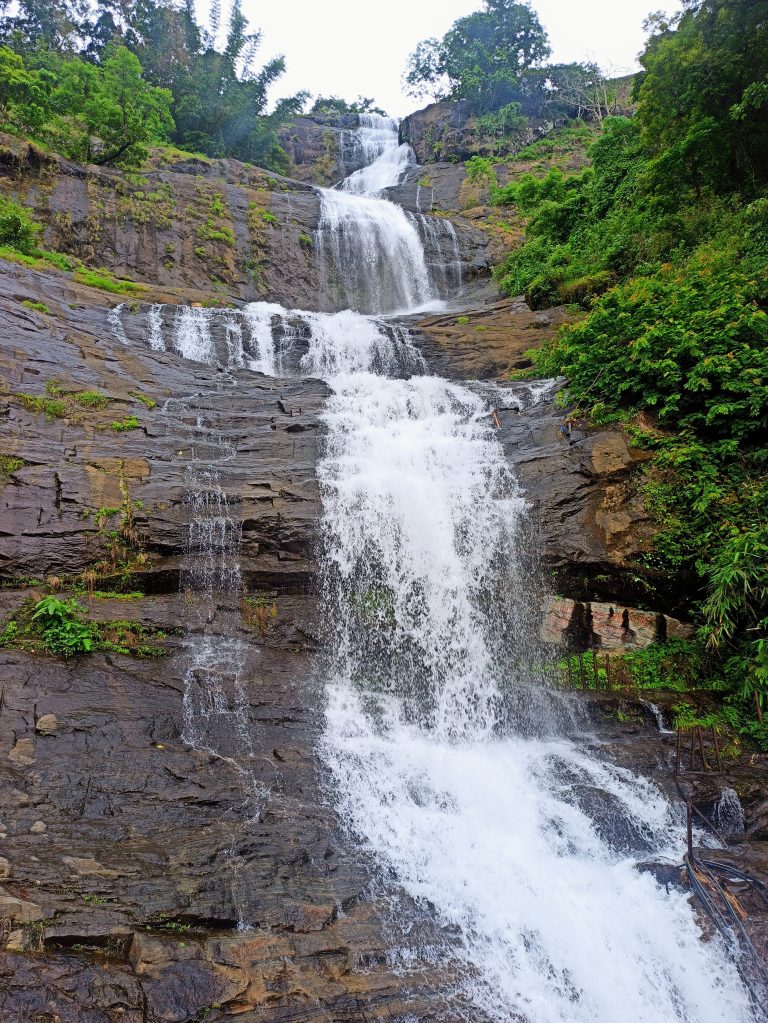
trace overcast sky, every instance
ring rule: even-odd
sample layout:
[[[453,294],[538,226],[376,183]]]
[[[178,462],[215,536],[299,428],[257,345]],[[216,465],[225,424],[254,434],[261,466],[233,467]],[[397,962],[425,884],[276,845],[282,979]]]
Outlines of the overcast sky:
[[[306,89],[316,94],[339,95],[350,101],[360,94],[371,97],[392,116],[403,116],[430,100],[415,101],[402,91],[401,76],[409,53],[422,38],[443,35],[455,19],[482,8],[482,0],[387,0],[374,4],[360,0],[243,0],[243,10],[253,27],[263,30],[261,60],[280,53],[286,57],[287,71],[273,91],[273,98]],[[651,11],[661,9],[672,12],[681,6],[674,0],[533,0],[532,4],[549,35],[555,62],[592,60],[621,74],[637,69],[636,56],[645,42],[641,23]],[[204,16],[210,0],[197,0],[199,15]],[[227,18],[228,0],[223,0],[223,17]]]

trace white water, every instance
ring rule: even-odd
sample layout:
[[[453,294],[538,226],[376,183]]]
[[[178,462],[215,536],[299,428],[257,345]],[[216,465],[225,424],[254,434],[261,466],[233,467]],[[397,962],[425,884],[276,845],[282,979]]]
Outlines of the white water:
[[[335,303],[363,313],[381,314],[441,307],[435,283],[430,274],[417,219],[397,205],[378,197],[384,189],[397,185],[414,158],[409,146],[399,146],[396,121],[374,115],[361,115],[360,139],[364,150],[376,159],[344,180],[341,189],[321,189],[321,217],[316,237],[322,290]]]
[[[327,377],[333,392],[324,413],[328,444],[318,470],[323,499],[324,600],[332,654],[327,670],[327,710],[321,746],[342,821],[379,866],[384,884],[403,889],[438,922],[433,954],[440,968],[457,963],[466,1020],[506,1023],[746,1023],[755,1019],[744,988],[719,939],[704,941],[685,893],[660,886],[637,862],[678,861],[682,853],[683,817],[652,784],[595,757],[567,735],[561,706],[537,680],[538,652],[530,607],[536,596],[523,540],[526,506],[494,431],[483,391],[425,376],[390,379],[422,368],[405,334],[396,339],[383,323],[353,312],[310,315],[256,303],[244,313],[251,339],[228,327],[228,354],[268,373],[280,367],[275,326],[296,319],[311,336],[299,369]],[[195,714],[197,741],[207,745],[211,716],[222,722],[230,704],[200,689],[208,672],[226,676],[226,664],[203,644],[190,665],[189,707]],[[215,358],[210,311],[187,311],[175,324],[174,348],[209,363]],[[370,208],[390,206],[375,198],[335,192],[361,234],[381,215]],[[390,219],[386,232],[410,250],[409,220]],[[371,274],[392,257],[381,238],[372,245]],[[427,285],[402,302],[417,303],[433,293]],[[218,550],[230,550],[231,534],[224,528]],[[208,503],[217,520],[216,486]],[[407,917],[399,939],[407,946]]]
[[[322,746],[342,819],[384,871],[450,930],[437,960],[464,963],[463,993],[482,1017],[506,1023],[733,1023],[754,1019],[743,984],[719,941],[704,942],[685,893],[665,888],[635,866],[641,860],[679,860],[683,819],[652,784],[594,758],[560,732],[556,705],[534,681],[537,646],[525,602],[535,597],[521,545],[525,503],[506,464],[483,400],[468,388],[430,377],[394,381],[349,365],[328,380],[334,392],[324,411],[328,446],[318,469],[324,508],[325,601],[332,640],[326,725]],[[368,207],[349,204],[344,215],[368,227]]]
[[[345,191],[363,195],[374,196],[379,195],[385,189],[398,184],[409,167],[415,163],[414,155],[409,145],[398,143],[398,122],[393,119],[373,114],[362,114],[359,119],[361,124],[357,134],[365,163],[365,166],[349,175],[341,185]]]
[[[392,202],[338,190],[322,189],[321,194],[321,215],[316,247],[320,257],[322,289],[338,303],[364,313],[391,313],[425,307],[437,300],[426,262],[424,250],[414,218]]]
[[[556,732],[542,702],[528,721],[518,695],[527,688],[525,622],[518,630],[500,627],[496,593],[524,598],[524,581],[507,551],[515,545],[521,507],[495,438],[479,416],[481,402],[463,388],[427,377],[407,382],[358,375],[330,380],[335,393],[327,406],[328,452],[320,467],[335,653],[323,746],[343,819],[386,872],[453,931],[440,956],[466,964],[465,993],[485,1016],[501,1021],[592,1023],[750,1020],[748,1001],[735,970],[717,943],[704,943],[684,893],[665,889],[634,867],[637,860],[679,859],[684,820],[651,784],[596,759]],[[529,734],[537,717],[543,735]]]

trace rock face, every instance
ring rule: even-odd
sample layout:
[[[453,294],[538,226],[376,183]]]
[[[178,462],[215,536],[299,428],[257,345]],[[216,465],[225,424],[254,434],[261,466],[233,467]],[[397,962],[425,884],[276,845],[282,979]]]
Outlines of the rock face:
[[[330,187],[365,164],[361,148],[355,145],[354,131],[359,125],[359,117],[355,115],[343,115],[338,117],[297,117],[282,129],[279,136],[281,145],[288,155],[290,163],[289,176],[297,180],[326,187]]]
[[[529,117],[528,122],[517,131],[501,139],[487,135],[479,126],[474,108],[468,100],[442,100],[413,113],[402,121],[400,129],[400,140],[411,145],[420,164],[430,164],[436,162],[462,162],[476,155],[487,157],[500,157],[513,153],[547,134],[555,126],[554,122],[538,117]],[[524,102],[522,113],[526,114],[526,107]]]
[[[470,288],[465,297],[458,300],[461,311],[417,318],[413,327],[416,340],[430,367],[440,375],[462,380],[503,377],[512,370],[531,367],[528,350],[539,347],[561,325],[573,320],[562,306],[532,313],[522,298],[502,300],[489,284],[477,293]]]
[[[114,510],[130,500],[143,556],[111,577],[104,567],[96,588],[111,589],[126,570],[139,598],[77,596],[90,620],[127,625],[163,634],[161,658],[108,653],[66,661],[16,650],[0,651],[0,820],[4,821],[0,901],[0,1018],[38,1016],[70,1023],[155,1023],[231,1017],[258,1023],[298,1011],[310,1022],[427,1016],[443,981],[416,953],[406,974],[392,964],[392,950],[431,944],[427,918],[409,938],[384,925],[391,910],[386,886],[370,896],[368,865],[340,834],[329,796],[321,787],[315,744],[322,717],[322,693],[314,678],[319,619],[314,592],[318,412],[328,390],[320,381],[282,381],[241,370],[235,381],[207,366],[116,339],[106,304],[62,279],[11,266],[2,276],[0,372],[4,380],[2,454],[10,459],[0,495],[3,589],[0,595],[0,627],[45,592],[31,581],[56,575],[60,594],[68,597],[74,576],[103,561]],[[190,424],[203,416],[214,451],[226,436],[232,452],[219,469],[241,531],[244,590],[275,611],[260,619],[226,596],[206,609],[180,588],[180,569],[190,514]],[[222,688],[220,702],[237,710],[248,745],[233,726],[190,745],[187,693],[208,689],[211,656]],[[32,412],[14,395],[29,391],[41,397],[53,379],[67,416]],[[71,395],[97,391],[108,398],[105,409],[78,406]],[[20,303],[44,299],[51,315],[35,312]],[[113,430],[130,412],[138,427]],[[217,756],[204,752],[215,737]]]
[[[578,650],[597,648],[608,651],[621,651],[646,647],[654,643],[677,638],[692,638],[694,626],[659,612],[654,613],[620,605],[595,602],[582,602],[554,596],[549,598],[540,634],[544,642]]]
[[[44,247],[69,254],[91,266],[100,267],[147,285],[144,297],[173,302],[274,301],[293,308],[332,310],[331,300],[322,294],[320,265],[314,239],[320,216],[320,197],[316,187],[231,160],[215,160],[157,152],[141,177],[97,166],[82,166],[42,152],[10,136],[0,135],[0,183],[4,192],[32,207],[38,220],[45,225]],[[456,233],[460,262],[472,273],[489,272],[485,235],[470,226],[458,225]],[[350,152],[346,157],[351,170],[356,160]]]
[[[566,415],[552,400],[559,384],[528,384],[488,385],[495,400],[501,441],[529,502],[530,542],[539,552],[550,590],[582,600],[608,600],[630,604],[648,601],[640,555],[648,549],[656,528],[643,505],[640,484],[644,453],[630,448],[620,431],[574,428],[570,438],[561,432]],[[522,414],[519,408],[544,387],[550,387],[549,400],[539,401]],[[671,596],[661,591],[655,596],[661,611]]]

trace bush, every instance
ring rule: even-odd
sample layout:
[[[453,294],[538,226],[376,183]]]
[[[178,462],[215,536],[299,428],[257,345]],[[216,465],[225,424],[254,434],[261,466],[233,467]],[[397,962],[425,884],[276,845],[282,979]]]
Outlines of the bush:
[[[35,254],[38,241],[42,228],[33,219],[31,210],[0,194],[0,246],[7,246],[24,254],[31,255]]]

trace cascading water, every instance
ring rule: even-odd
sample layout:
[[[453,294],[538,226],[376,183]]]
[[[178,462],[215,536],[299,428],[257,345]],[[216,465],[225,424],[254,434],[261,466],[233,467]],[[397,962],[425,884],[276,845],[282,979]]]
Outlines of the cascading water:
[[[378,195],[385,189],[398,184],[409,167],[415,163],[415,157],[409,145],[398,143],[398,122],[393,119],[373,114],[359,114],[360,126],[356,134],[359,139],[365,165],[347,177],[341,186],[344,191],[367,196]]]
[[[530,591],[520,548],[524,503],[493,433],[486,403],[467,388],[426,376],[402,381],[357,371],[329,378],[334,394],[326,406],[327,447],[318,471],[324,503],[325,592],[331,638],[327,720],[322,746],[343,820],[381,865],[421,906],[430,906],[451,934],[441,955],[465,963],[463,991],[483,1017],[508,1023],[592,1023],[750,1020],[756,1017],[737,971],[719,942],[704,943],[685,893],[661,888],[651,873],[638,871],[637,860],[677,860],[682,818],[654,786],[590,755],[562,734],[545,690],[533,684],[536,642],[526,607]],[[344,213],[366,229],[368,210],[349,203]]]
[[[415,160],[409,145],[399,145],[397,121],[375,115],[361,115],[360,144],[376,159],[347,177],[339,189],[321,189],[321,217],[316,237],[322,290],[334,307],[345,307],[369,314],[384,314],[440,306],[432,263],[440,264],[440,283],[455,288],[457,268],[460,282],[461,261],[453,257],[451,267],[446,274],[439,229],[428,218],[409,214],[399,206],[380,197],[384,191],[397,185]],[[459,254],[453,225],[446,229],[452,251]],[[425,251],[425,240],[428,244],[430,259]]]
[[[681,814],[654,785],[593,755],[587,744],[568,738],[568,713],[541,681],[532,569],[525,545],[526,504],[501,450],[483,390],[424,375],[422,360],[404,331],[349,310],[338,315],[303,313],[257,303],[244,311],[236,331],[226,313],[183,312],[171,329],[175,349],[202,361],[227,360],[266,372],[283,371],[286,355],[279,338],[304,339],[293,370],[326,377],[333,393],[325,408],[326,448],[318,472],[323,500],[323,576],[328,635],[327,710],[321,749],[343,823],[380,866],[384,884],[399,886],[443,928],[444,941],[433,948],[438,964],[457,964],[462,979],[442,996],[474,1023],[747,1023],[761,1018],[719,936],[705,941],[685,892],[660,886],[652,871],[638,865],[679,861],[684,824]],[[408,218],[395,218],[381,199],[342,191],[323,193],[325,223],[343,207],[343,224],[371,237],[367,308],[381,272],[389,307],[420,304],[435,297],[427,274],[417,286],[388,262],[401,245],[421,267],[425,254]],[[212,698],[196,689],[198,723],[218,700],[214,681]],[[204,658],[190,667],[201,678],[217,664]],[[210,481],[208,505],[219,519],[215,481]],[[342,261],[350,257],[342,242],[333,257]],[[387,221],[388,237],[370,227]],[[215,340],[213,325],[224,328],[225,339]],[[232,536],[222,529],[222,550]]]

